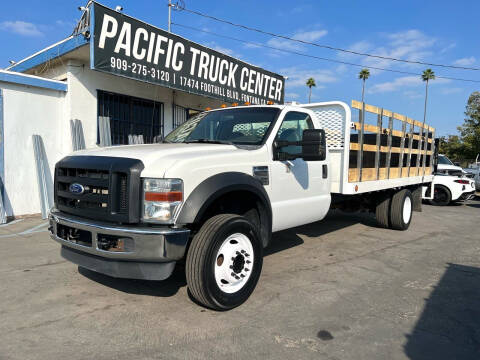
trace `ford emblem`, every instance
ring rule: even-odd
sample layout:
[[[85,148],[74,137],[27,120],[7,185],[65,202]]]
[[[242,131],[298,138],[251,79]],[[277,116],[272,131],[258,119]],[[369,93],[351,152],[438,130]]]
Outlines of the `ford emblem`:
[[[74,194],[80,195],[84,193],[85,189],[84,186],[78,183],[72,183],[69,187],[69,191]]]

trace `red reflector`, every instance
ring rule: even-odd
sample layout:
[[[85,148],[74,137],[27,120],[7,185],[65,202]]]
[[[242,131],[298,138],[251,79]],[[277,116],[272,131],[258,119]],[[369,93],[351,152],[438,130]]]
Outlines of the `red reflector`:
[[[454,182],[461,184],[469,184],[469,181],[467,180],[454,180]]]
[[[183,201],[183,196],[182,192],[178,191],[173,192],[158,193],[154,192],[146,192],[145,195],[145,200],[148,201],[169,202]]]

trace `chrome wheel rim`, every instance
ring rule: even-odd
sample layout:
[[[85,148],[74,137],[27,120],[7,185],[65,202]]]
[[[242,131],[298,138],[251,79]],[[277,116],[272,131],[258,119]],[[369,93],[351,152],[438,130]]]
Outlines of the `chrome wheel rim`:
[[[217,252],[215,259],[215,278],[217,286],[225,293],[235,293],[244,287],[251,275],[254,259],[253,247],[251,241],[245,234],[239,233],[234,233],[226,238]]]

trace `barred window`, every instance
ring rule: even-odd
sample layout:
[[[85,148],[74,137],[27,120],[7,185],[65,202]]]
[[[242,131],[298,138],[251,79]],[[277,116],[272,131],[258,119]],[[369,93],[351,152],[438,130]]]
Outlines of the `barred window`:
[[[202,111],[190,108],[186,108],[175,104],[174,108],[173,125],[173,129],[175,129],[189,119],[194,116],[200,113]]]
[[[104,116],[110,118],[110,124],[112,141],[112,145],[128,144],[128,135],[143,135],[144,143],[152,143],[157,141],[163,135],[164,129],[164,104],[151,100],[139,98],[98,90],[97,94],[98,104],[98,117]],[[99,133],[97,124],[97,140],[99,143]]]
[[[188,109],[178,105],[175,105],[174,107],[173,126],[174,130],[176,128],[185,122],[188,118]]]

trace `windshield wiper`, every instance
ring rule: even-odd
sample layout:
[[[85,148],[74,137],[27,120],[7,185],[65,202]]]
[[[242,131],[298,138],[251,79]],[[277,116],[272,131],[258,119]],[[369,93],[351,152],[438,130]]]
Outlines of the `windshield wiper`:
[[[232,145],[233,143],[228,141],[218,140],[214,140],[203,138],[199,139],[195,139],[189,140],[184,141],[184,143],[203,143],[220,144],[225,144]]]

